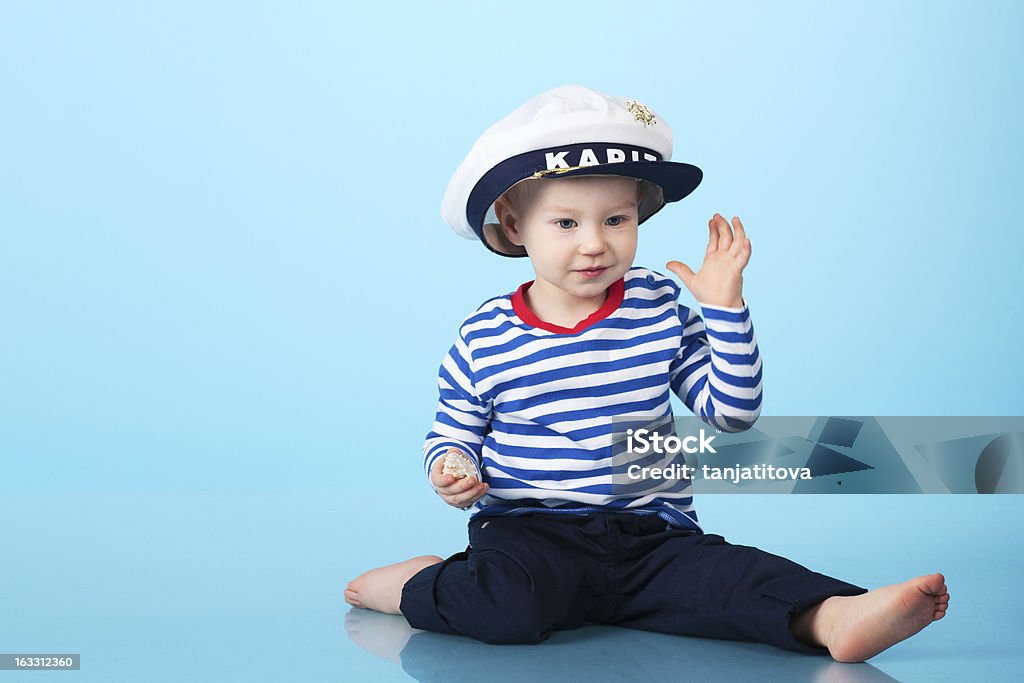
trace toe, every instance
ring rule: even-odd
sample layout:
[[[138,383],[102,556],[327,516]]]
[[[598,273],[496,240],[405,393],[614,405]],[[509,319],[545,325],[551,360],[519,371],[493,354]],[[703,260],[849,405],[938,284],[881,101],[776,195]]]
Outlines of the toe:
[[[933,595],[940,595],[946,592],[945,579],[941,572],[929,575],[921,576],[916,583],[920,591]]]

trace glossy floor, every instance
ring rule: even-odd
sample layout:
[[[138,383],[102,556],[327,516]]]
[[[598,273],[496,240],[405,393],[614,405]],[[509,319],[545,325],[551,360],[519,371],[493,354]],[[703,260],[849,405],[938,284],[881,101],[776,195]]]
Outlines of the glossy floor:
[[[590,682],[609,680],[1012,680],[1022,668],[1024,592],[1019,589],[1024,496],[705,496],[701,510],[730,541],[758,546],[872,588],[930,571],[944,571],[952,594],[949,616],[863,665],[835,664],[825,657],[800,656],[762,645],[687,638],[595,626],[557,634],[537,646],[490,646],[465,638],[413,631],[402,618],[347,607],[340,598],[345,580],[374,565],[433,550],[442,555],[462,549],[464,517],[441,506],[406,520],[396,511],[367,514],[370,499],[343,499],[331,492],[256,493],[114,493],[6,495],[0,503],[0,521],[6,537],[0,576],[0,653],[81,653],[81,672],[35,672],[31,678],[94,681],[354,680],[497,681],[546,680],[559,671]],[[1,680],[22,680],[28,673],[0,672]]]

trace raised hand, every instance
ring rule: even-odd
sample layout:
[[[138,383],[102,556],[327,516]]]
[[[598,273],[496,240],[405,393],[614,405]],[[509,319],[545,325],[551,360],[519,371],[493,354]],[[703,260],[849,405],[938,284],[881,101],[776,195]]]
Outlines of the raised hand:
[[[751,253],[751,244],[738,217],[732,218],[732,226],[717,212],[709,222],[709,240],[704,261],[699,271],[695,273],[685,264],[679,261],[670,261],[666,265],[683,283],[699,303],[740,309],[743,305],[742,290],[742,272],[749,261]]]

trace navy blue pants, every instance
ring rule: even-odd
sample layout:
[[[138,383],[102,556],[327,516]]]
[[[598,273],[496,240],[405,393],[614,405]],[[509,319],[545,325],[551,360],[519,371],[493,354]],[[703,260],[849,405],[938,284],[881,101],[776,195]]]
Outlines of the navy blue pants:
[[[863,594],[865,589],[809,570],[789,560],[751,547],[729,544],[720,536],[676,528],[657,517],[601,511],[585,515],[534,514],[511,517],[477,517],[469,523],[469,548],[421,571],[404,585],[400,609],[413,628],[464,635],[489,643],[527,643],[544,641],[554,630],[578,628],[587,622],[684,635],[763,642],[799,652],[828,654],[825,649],[808,646],[795,639],[790,630],[790,617],[829,597]]]

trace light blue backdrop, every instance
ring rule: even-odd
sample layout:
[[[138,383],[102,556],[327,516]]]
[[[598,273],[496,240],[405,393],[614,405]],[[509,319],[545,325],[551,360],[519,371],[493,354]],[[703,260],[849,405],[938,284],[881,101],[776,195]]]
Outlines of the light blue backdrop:
[[[700,165],[706,176],[698,192],[643,225],[637,263],[661,270],[670,258],[699,265],[710,214],[741,215],[754,245],[744,285],[764,358],[765,415],[1021,415],[1024,360],[1019,350],[1022,234],[1017,202],[1021,185],[1022,7],[1014,2],[722,3],[641,2],[389,3],[4,2],[0,11],[0,523],[26,550],[3,563],[6,606],[24,616],[19,626],[0,627],[0,650],[80,648],[86,627],[55,643],[38,607],[53,594],[84,620],[246,613],[272,579],[247,573],[238,549],[282,542],[270,610],[291,610],[298,590],[336,629],[341,585],[362,569],[422,552],[451,553],[465,545],[463,515],[442,505],[420,479],[420,445],[434,413],[436,369],[462,317],[485,299],[533,278],[527,261],[502,259],[449,231],[437,214],[447,179],[478,134],[529,96],[568,82],[642,100],[674,126],[677,159]],[[1002,564],[1022,557],[995,544],[991,499],[905,497],[771,500],[732,496],[697,501],[709,527],[779,551],[814,547],[810,561],[872,552],[871,532],[924,529],[930,548],[967,529]],[[887,582],[964,561],[954,548],[916,564],[901,556],[876,554],[848,579]],[[185,563],[183,572],[110,574],[107,565]],[[852,509],[863,544],[850,552],[834,530],[849,527]],[[1001,500],[1000,518],[1021,517],[1022,498]],[[217,565],[238,595],[209,583]],[[236,525],[211,534],[218,510]],[[42,539],[44,533],[67,538],[63,550]],[[959,585],[992,583],[964,574]],[[780,512],[766,525],[764,504]],[[786,533],[799,520],[802,541]]]

